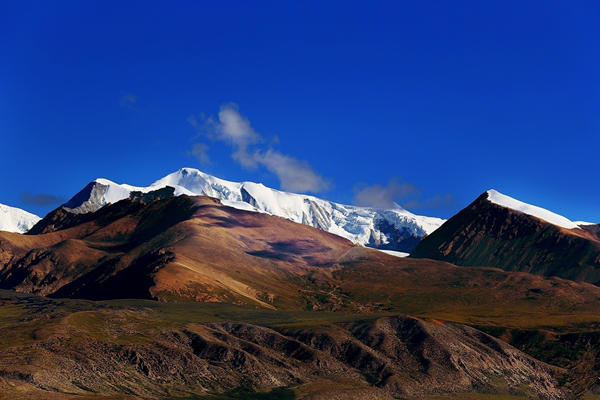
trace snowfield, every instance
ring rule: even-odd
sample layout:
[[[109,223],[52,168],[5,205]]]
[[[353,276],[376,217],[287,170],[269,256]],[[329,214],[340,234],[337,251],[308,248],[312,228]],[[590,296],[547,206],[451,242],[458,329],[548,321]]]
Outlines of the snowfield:
[[[4,231],[20,233],[25,233],[42,218],[21,209],[0,204],[0,231]]]

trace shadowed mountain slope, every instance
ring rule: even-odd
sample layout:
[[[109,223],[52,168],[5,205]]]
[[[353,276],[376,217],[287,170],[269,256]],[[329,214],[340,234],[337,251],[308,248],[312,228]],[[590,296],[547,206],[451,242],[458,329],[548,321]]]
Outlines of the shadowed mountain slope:
[[[66,297],[105,298],[146,298],[169,299],[183,298],[204,301],[226,301],[271,307],[274,302],[280,305],[299,306],[284,294],[290,289],[289,277],[312,267],[329,266],[353,246],[350,241],[317,229],[275,217],[222,206],[218,200],[205,197],[178,196],[152,201],[126,200],[107,206],[92,214],[73,214],[59,208],[36,226],[44,234],[32,235],[0,234],[0,286],[26,292]]]
[[[511,271],[522,271],[547,276],[558,276],[569,279],[594,283],[600,283],[600,239],[596,225],[568,228],[547,221],[514,209],[494,203],[488,199],[488,193],[484,193],[471,204],[446,222],[437,230],[422,240],[410,255],[415,258],[427,258],[441,260],[464,266],[492,266]]]

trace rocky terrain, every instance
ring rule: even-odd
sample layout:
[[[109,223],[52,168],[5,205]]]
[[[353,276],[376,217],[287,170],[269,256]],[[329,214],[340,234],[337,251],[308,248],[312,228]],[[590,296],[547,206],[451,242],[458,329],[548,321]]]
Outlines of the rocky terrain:
[[[188,398],[193,395],[228,392],[233,388],[244,388],[248,391],[274,391],[284,398],[316,399],[337,396],[331,398],[417,398],[436,393],[502,393],[548,399],[567,399],[570,393],[559,385],[559,380],[565,371],[536,360],[496,338],[464,325],[402,315],[385,317],[328,316],[283,315],[268,311],[243,313],[243,309],[209,308],[196,307],[165,310],[144,304],[121,304],[68,302],[25,296],[16,296],[4,291],[0,296],[2,303],[2,327],[6,332],[0,340],[0,388],[7,398],[105,398]],[[211,321],[220,317],[231,319],[227,322]],[[334,322],[333,318],[347,320]]]
[[[224,206],[216,198],[181,196],[123,200],[89,214],[74,214],[59,208],[36,225],[28,235],[0,233],[0,288],[53,297],[83,298],[92,300],[130,298],[177,301],[223,302],[267,308],[365,312],[396,311],[409,313],[444,310],[453,320],[476,323],[478,312],[495,306],[510,309],[534,310],[547,320],[560,319],[564,309],[578,310],[585,320],[600,302],[600,288],[558,279],[548,279],[525,273],[509,273],[487,268],[464,269],[439,261],[400,258],[356,245],[338,236],[281,218]]]

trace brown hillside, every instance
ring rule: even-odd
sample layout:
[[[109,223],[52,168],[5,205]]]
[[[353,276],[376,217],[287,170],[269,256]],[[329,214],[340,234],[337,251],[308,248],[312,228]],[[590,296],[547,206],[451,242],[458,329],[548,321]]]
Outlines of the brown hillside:
[[[95,299],[135,298],[168,301],[226,302],[263,308],[374,312],[401,312],[479,324],[498,323],[507,326],[523,327],[541,323],[562,325],[599,320],[600,288],[557,278],[548,279],[525,273],[510,273],[491,268],[462,268],[440,261],[394,257],[376,250],[356,246],[344,239],[317,229],[265,214],[243,211],[224,206],[217,200],[205,197],[180,196],[150,201],[125,200],[86,216],[84,222],[56,218],[56,213],[47,219],[64,228],[37,235],[0,234],[0,288],[50,296]],[[531,319],[535,314],[542,319]]]

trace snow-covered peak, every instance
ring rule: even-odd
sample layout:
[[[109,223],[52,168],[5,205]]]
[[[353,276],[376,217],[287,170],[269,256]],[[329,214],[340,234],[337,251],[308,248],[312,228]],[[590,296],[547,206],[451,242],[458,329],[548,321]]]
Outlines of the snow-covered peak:
[[[487,191],[488,200],[493,203],[501,206],[507,208],[521,212],[525,214],[530,215],[550,223],[554,225],[568,229],[573,229],[578,228],[578,224],[570,220],[565,217],[540,207],[528,204],[503,194],[495,190],[492,189]]]
[[[41,218],[34,214],[28,212],[21,209],[0,204],[0,231],[5,231],[21,233],[25,233],[38,222]]]
[[[393,250],[410,251],[419,239],[432,232],[445,222],[443,219],[416,215],[399,206],[389,209],[379,209],[339,204],[308,195],[291,193],[269,188],[260,183],[248,182],[232,182],[215,177],[193,168],[183,168],[164,177],[145,187],[118,184],[106,179],[96,179],[63,206],[74,212],[81,213],[95,211],[107,204],[112,203],[128,198],[132,191],[148,192],[168,186],[175,188],[175,195],[204,195],[220,199],[223,204],[240,209],[267,213],[321,229],[341,236],[360,244]]]

